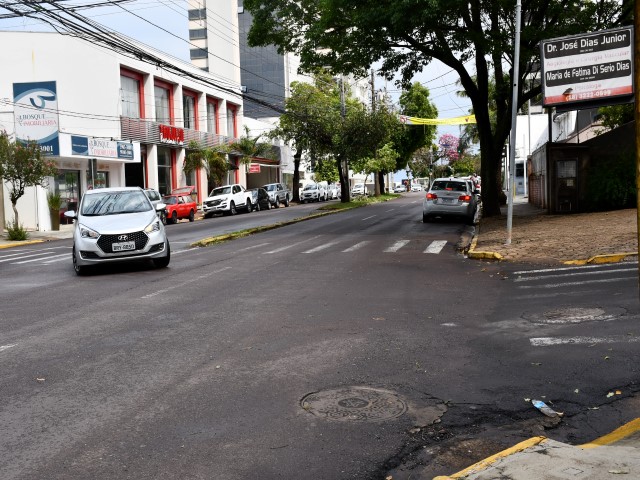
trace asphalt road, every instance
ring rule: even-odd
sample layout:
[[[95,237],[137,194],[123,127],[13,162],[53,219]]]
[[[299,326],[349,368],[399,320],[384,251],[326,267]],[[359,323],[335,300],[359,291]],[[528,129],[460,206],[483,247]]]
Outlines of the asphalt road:
[[[627,413],[610,409],[637,389],[637,266],[575,270],[535,272],[513,265],[488,264],[464,258],[454,247],[466,226],[453,222],[421,223],[420,194],[405,194],[401,199],[323,217],[205,248],[187,248],[193,237],[246,222],[297,214],[296,207],[168,226],[173,254],[169,269],[157,270],[143,266],[104,269],[86,277],[76,277],[70,265],[69,240],[0,252],[1,398],[0,477],[4,479],[328,479],[426,478],[433,473],[451,473],[458,463],[468,464],[504,443],[542,428],[577,439],[618,421]],[[565,411],[564,424],[550,423],[524,399],[540,398]],[[575,427],[589,419],[588,433]]]

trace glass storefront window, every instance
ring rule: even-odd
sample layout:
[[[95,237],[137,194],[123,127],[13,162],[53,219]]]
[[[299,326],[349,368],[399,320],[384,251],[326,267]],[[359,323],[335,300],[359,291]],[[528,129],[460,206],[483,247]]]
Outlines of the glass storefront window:
[[[88,188],[109,188],[109,176],[108,172],[97,172],[96,177],[92,185],[92,181],[90,171],[87,170],[86,175],[87,184]]]
[[[195,97],[188,95],[183,95],[183,104],[184,126],[185,128],[196,129],[195,118]]]
[[[73,221],[63,215],[66,210],[77,210],[79,198],[81,194],[80,189],[80,171],[70,170],[60,170],[54,181],[55,192],[60,194],[61,199],[60,220],[62,224],[71,223]]]
[[[154,88],[155,103],[156,117],[156,121],[160,123],[170,124],[171,120],[170,111],[170,94],[169,89],[156,85]]]
[[[158,157],[157,161],[158,167],[158,190],[163,195],[170,194],[172,187],[172,182],[171,149],[163,147],[157,147]]]
[[[213,102],[207,102],[207,131],[213,134],[217,134],[217,127],[216,108],[216,104]]]
[[[141,118],[140,99],[140,82],[136,79],[121,74],[121,91],[122,113],[123,117],[137,118]]]
[[[236,112],[234,108],[228,107],[227,108],[227,136],[236,138],[235,125],[235,118]]]

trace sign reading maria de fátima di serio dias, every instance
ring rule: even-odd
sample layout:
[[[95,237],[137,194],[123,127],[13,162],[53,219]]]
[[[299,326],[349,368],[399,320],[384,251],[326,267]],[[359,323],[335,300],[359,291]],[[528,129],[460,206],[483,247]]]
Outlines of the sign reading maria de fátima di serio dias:
[[[633,27],[624,28],[542,41],[541,48],[543,87],[543,106],[556,106],[574,103],[595,102],[603,103],[615,97],[630,98],[634,91],[633,78]]]

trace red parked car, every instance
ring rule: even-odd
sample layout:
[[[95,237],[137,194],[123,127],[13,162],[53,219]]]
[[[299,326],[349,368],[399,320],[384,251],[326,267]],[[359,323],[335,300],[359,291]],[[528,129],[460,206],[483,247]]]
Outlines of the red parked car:
[[[162,197],[162,201],[166,206],[166,213],[167,223],[177,223],[179,219],[189,219],[190,223],[194,221],[196,210],[197,212],[197,204],[190,195],[183,195],[172,194],[170,195],[166,195]]]

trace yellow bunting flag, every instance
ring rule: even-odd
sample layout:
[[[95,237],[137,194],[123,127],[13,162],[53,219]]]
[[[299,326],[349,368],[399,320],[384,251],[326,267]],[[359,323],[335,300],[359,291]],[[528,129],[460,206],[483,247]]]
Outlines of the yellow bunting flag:
[[[470,115],[450,118],[442,119],[427,119],[415,117],[411,117],[403,115],[399,115],[400,122],[406,125],[451,125],[474,124],[476,123],[475,115]]]

